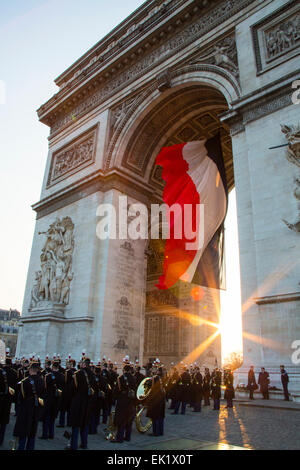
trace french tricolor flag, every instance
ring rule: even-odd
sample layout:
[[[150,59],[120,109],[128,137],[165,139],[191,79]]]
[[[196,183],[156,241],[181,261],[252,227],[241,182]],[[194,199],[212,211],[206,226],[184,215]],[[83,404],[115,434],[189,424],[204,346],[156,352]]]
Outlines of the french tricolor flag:
[[[169,227],[169,237],[166,242],[164,256],[163,273],[157,285],[158,289],[167,289],[171,287],[180,279],[188,282],[215,287],[219,285],[219,280],[215,280],[215,274],[212,269],[212,264],[208,250],[212,253],[218,251],[220,238],[222,234],[223,223],[226,215],[228,203],[228,194],[224,164],[219,134],[213,138],[185,143],[162,148],[156,159],[156,164],[162,166],[162,177],[165,182],[163,197],[164,203],[170,207],[174,205],[181,205],[181,211],[174,213],[170,210]],[[178,217],[181,217],[182,231],[179,237],[175,229],[178,225]],[[204,266],[202,260],[206,260]]]

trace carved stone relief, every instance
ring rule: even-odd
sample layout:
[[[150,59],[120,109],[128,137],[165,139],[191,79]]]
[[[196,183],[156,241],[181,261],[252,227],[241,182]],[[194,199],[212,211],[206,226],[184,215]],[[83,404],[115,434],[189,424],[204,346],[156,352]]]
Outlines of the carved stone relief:
[[[284,133],[289,145],[286,152],[286,156],[287,160],[295,165],[299,168],[300,166],[300,125],[281,125],[281,131]],[[300,176],[294,178],[294,182],[296,186],[294,190],[294,196],[298,202],[298,211],[299,209],[298,221],[294,223],[290,223],[283,219],[284,223],[288,226],[288,228],[296,232],[300,232]]]
[[[252,27],[252,33],[256,57],[257,69],[259,73],[268,70],[272,67],[275,66],[297,54],[297,49],[300,44],[300,9],[298,1],[292,1],[269,16]]]
[[[211,46],[209,49],[189,62],[191,64],[196,64],[203,63],[212,64],[224,68],[230,72],[238,79],[239,77],[239,70],[238,65],[236,43],[234,35],[223,38],[221,41],[220,41]]]
[[[48,178],[48,186],[51,186],[91,164],[94,163],[97,143],[98,125],[91,130],[88,131],[53,153],[52,158],[51,166]]]
[[[69,304],[70,285],[73,278],[72,265],[72,258],[74,247],[74,238],[73,233],[74,225],[70,217],[65,217],[62,219],[57,218],[50,226],[46,232],[38,232],[46,236],[46,240],[40,257],[41,269],[35,273],[35,277],[31,292],[31,300],[29,310],[48,307],[54,303],[63,306]]]

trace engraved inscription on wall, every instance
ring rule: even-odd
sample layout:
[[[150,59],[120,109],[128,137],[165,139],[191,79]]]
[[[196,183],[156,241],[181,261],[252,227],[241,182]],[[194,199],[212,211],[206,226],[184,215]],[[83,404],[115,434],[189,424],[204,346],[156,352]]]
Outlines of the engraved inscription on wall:
[[[96,146],[97,142],[98,126],[95,126],[57,151],[53,153],[51,166],[48,179],[48,186],[55,184],[91,164],[95,161]]]
[[[113,347],[116,350],[128,354],[132,357],[137,356],[139,352],[137,343],[135,339],[135,329],[137,329],[137,318],[133,307],[133,303],[135,288],[135,254],[134,249],[130,241],[125,241],[120,245],[118,257],[118,264],[115,281],[116,291],[116,299],[114,311],[114,317],[113,328],[114,332]]]

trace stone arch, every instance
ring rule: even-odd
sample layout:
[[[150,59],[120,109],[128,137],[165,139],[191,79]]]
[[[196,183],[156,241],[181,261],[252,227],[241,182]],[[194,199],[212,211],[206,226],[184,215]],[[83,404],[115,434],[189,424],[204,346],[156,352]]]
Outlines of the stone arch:
[[[141,124],[147,116],[150,116],[154,109],[175,96],[180,96],[187,92],[192,88],[200,90],[213,90],[215,94],[214,97],[219,97],[224,105],[224,110],[229,108],[232,102],[239,98],[241,94],[240,86],[236,78],[227,70],[217,66],[208,64],[194,64],[172,70],[168,69],[157,77],[150,85],[132,98],[128,107],[122,118],[112,130],[110,138],[105,166],[105,171],[113,167],[119,167],[123,166],[124,157],[129,150],[132,140],[132,136],[141,131]],[[160,84],[162,75],[165,82],[163,86],[163,93]],[[206,103],[207,107],[215,104],[212,99],[212,103]],[[142,175],[143,172],[135,171],[133,168],[134,173]]]

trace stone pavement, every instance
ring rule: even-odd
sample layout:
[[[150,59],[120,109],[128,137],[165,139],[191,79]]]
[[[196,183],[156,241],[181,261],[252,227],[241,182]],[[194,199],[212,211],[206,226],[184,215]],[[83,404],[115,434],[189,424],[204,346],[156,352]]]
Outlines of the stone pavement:
[[[254,402],[234,401],[234,408],[227,410],[223,401],[220,412],[215,411],[208,407],[203,407],[201,413],[193,413],[189,407],[185,416],[180,415],[171,415],[168,409],[165,421],[165,435],[161,437],[154,437],[138,433],[134,424],[131,443],[113,444],[105,440],[104,425],[99,426],[97,435],[89,436],[88,447],[92,450],[140,450],[144,449],[159,450],[194,450],[199,449],[203,450],[240,448],[249,449],[268,449],[285,450],[300,449],[300,414],[294,412],[294,404],[287,402],[282,403],[287,406],[283,409],[279,408],[280,404],[276,401],[277,406],[270,402],[262,409],[261,399]],[[68,441],[63,437],[64,429],[57,428],[54,440],[43,441],[37,438],[36,443],[36,450],[63,450]],[[4,444],[1,449],[11,449],[11,444],[13,427],[15,419],[12,414],[11,421],[8,427]],[[41,433],[41,425],[39,425],[39,436]]]
[[[260,399],[249,400],[245,399],[238,399],[234,401],[239,404],[241,406],[247,406],[263,408],[277,409],[297,411],[300,411],[300,404],[299,402],[279,400],[277,399],[273,399],[268,400]]]

